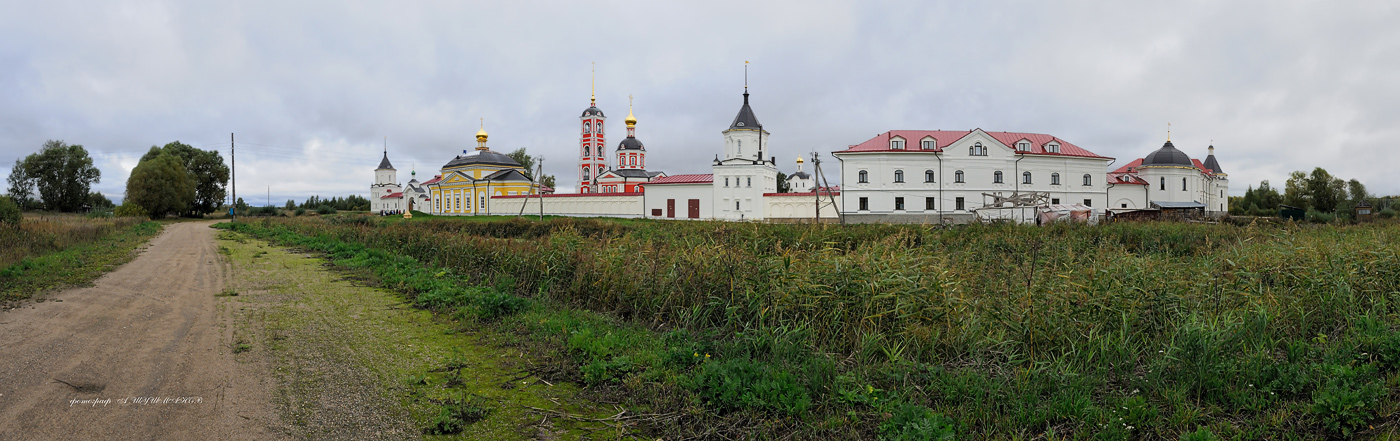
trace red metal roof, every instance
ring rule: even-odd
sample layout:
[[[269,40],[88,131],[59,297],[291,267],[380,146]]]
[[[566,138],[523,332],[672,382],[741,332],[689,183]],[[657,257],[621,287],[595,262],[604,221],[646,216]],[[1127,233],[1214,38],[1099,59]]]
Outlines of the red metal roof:
[[[600,192],[598,193],[583,193],[547,194],[541,195],[545,198],[578,197],[611,196],[642,196],[643,192]],[[530,194],[526,195],[509,195],[491,196],[492,199],[525,198],[536,198],[542,196],[537,194]]]
[[[1141,165],[1143,161],[1143,158],[1139,158],[1122,166],[1109,174],[1114,174],[1129,173],[1131,169],[1135,169]]]
[[[849,147],[845,152],[926,152],[930,150],[923,150],[921,141],[927,137],[932,137],[936,142],[935,152],[942,152],[943,148],[969,135],[973,131],[915,130],[893,130],[881,134],[864,142]],[[1069,142],[1050,135],[1042,134],[1011,132],[985,132],[999,142],[1014,150],[1016,142],[1024,139],[1031,143],[1031,150],[1017,153],[1100,158],[1108,158],[1079,147]],[[904,150],[890,150],[889,140],[896,136],[904,138],[906,142]],[[1053,141],[1060,145],[1060,151],[1056,153],[1046,151],[1045,145]]]
[[[432,179],[428,181],[422,183],[422,185],[426,185],[436,183],[440,181],[441,181],[441,175],[437,175]]]
[[[402,192],[398,192],[396,193],[391,193],[380,198],[383,199],[391,199],[400,198],[404,197]]]
[[[713,174],[681,174],[679,175],[673,175],[655,179],[645,185],[684,184],[708,184],[713,183]]]

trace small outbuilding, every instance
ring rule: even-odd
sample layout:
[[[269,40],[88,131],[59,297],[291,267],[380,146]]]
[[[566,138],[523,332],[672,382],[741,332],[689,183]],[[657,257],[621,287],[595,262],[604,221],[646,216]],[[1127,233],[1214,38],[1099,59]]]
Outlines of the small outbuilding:
[[[1305,220],[1305,210],[1301,208],[1287,205],[1280,205],[1279,212],[1279,218],[1297,221],[1301,221]]]
[[[1372,216],[1373,211],[1372,206],[1369,202],[1363,199],[1361,202],[1354,207],[1355,219],[1359,221],[1369,220]]]

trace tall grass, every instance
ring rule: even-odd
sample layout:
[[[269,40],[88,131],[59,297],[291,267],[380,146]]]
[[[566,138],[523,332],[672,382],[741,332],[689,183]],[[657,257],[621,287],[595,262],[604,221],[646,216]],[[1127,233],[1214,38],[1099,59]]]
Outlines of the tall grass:
[[[1400,226],[1250,226],[1171,224],[1030,227],[984,226],[950,229],[870,225],[845,227],[688,222],[617,223],[583,219],[483,222],[400,222],[281,219],[261,224],[268,232],[330,239],[385,250],[463,274],[479,285],[511,280],[515,296],[537,296],[659,329],[682,329],[727,342],[725,358],[742,361],[694,370],[692,388],[700,397],[761,396],[753,390],[722,390],[705,381],[711,374],[774,390],[777,398],[750,407],[766,412],[793,408],[785,388],[802,387],[814,398],[810,406],[828,419],[808,426],[875,425],[858,415],[896,415],[880,421],[879,434],[893,439],[925,426],[951,430],[974,437],[1060,434],[1078,438],[1177,438],[1190,433],[1244,439],[1304,434],[1347,437],[1368,431],[1371,423],[1400,409],[1388,392],[1399,382]],[[764,372],[801,371],[795,378]]]
[[[143,222],[139,219],[131,218],[90,217],[74,214],[27,214],[18,229],[0,225],[0,244],[5,244],[0,249],[0,268],[7,267],[27,257],[32,257],[82,244],[90,243]]]

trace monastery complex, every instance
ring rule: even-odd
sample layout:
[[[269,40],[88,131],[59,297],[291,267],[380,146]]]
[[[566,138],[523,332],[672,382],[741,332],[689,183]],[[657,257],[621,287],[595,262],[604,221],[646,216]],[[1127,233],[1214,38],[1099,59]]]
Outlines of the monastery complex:
[[[805,160],[798,156],[795,170],[786,177],[790,192],[779,192],[779,170],[768,135],[750,104],[750,95],[746,85],[740,107],[730,126],[721,130],[709,174],[673,174],[646,169],[646,146],[636,135],[637,120],[629,107],[625,138],[612,148],[607,145],[606,117],[593,97],[579,118],[579,142],[576,175],[559,179],[576,181],[577,193],[559,195],[532,182],[519,162],[489,148],[485,126],[476,134],[477,147],[450,158],[430,180],[399,184],[386,150],[371,186],[372,211],[396,214],[411,210],[439,215],[533,214],[674,219],[758,220],[783,222],[844,217],[847,222],[923,223],[964,223],[982,220],[1033,222],[1055,218],[1055,213],[1076,213],[1093,221],[1107,215],[1184,209],[1209,216],[1228,212],[1228,179],[1209,145],[1204,161],[1192,158],[1168,140],[1160,148],[1109,171],[1116,161],[1053,135],[1017,132],[924,130],[891,130],[833,153],[841,185],[828,187],[818,182],[818,170],[804,171]]]

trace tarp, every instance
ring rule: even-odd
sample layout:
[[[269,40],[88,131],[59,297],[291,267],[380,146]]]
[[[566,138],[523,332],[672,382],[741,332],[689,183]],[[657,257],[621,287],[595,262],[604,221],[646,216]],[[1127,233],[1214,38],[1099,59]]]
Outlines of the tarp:
[[[1090,224],[1097,224],[1098,218],[1096,211],[1091,207],[1081,204],[1053,204],[1038,206],[1037,208],[1039,224],[1046,225],[1055,222],[1082,222]]]

